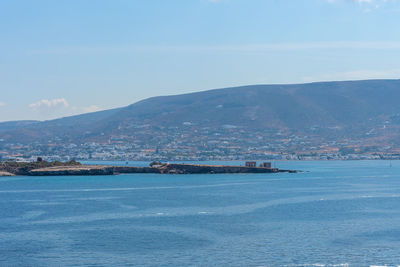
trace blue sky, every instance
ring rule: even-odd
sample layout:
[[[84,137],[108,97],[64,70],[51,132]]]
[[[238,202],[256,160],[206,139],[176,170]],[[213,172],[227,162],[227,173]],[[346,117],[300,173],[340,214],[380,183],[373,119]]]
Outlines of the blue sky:
[[[123,106],[151,96],[166,95],[248,84],[297,83],[316,81],[380,78],[400,78],[400,0],[56,0],[26,0],[0,0],[0,121],[27,119],[46,119]]]

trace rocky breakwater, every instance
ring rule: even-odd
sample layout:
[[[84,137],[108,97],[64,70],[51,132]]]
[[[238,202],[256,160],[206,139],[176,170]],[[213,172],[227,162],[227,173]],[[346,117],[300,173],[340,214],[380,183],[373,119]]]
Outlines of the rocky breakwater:
[[[66,175],[74,175],[74,174],[78,175],[89,172],[88,168],[89,169],[94,169],[93,172],[107,172],[107,170],[97,170],[98,168],[94,166],[85,166],[80,163],[73,160],[66,162],[62,162],[58,161],[48,162],[39,157],[36,162],[18,162],[12,161],[0,162],[0,176],[11,176],[18,175],[16,176],[45,175],[62,175],[62,173],[66,173]]]
[[[161,173],[157,165],[157,167],[142,167],[124,166],[114,166],[113,169],[114,169],[114,173],[117,174],[136,173]]]
[[[156,162],[152,162],[149,167],[118,166],[114,166],[114,174],[131,173],[146,173],[169,174],[223,174],[246,173],[270,173],[287,172],[294,173],[298,171],[294,170],[282,170],[277,168],[265,167],[232,166],[216,165],[187,164],[166,163]]]
[[[292,170],[281,170],[277,168],[256,167],[238,166],[211,165],[191,164],[163,164],[154,166],[160,173],[171,174],[222,174],[231,173],[229,174],[238,173],[268,173],[289,172],[293,173],[298,171]]]
[[[0,177],[13,176],[14,176],[14,174],[9,172],[4,171],[0,171]]]
[[[114,175],[114,167],[110,166],[88,165],[82,165],[78,166],[63,166],[49,167],[30,170],[26,175],[33,176],[62,176],[66,175],[70,176],[83,175]]]
[[[277,168],[271,168],[269,164],[266,168],[262,165],[258,167],[254,166],[200,165],[202,164],[184,164],[152,162],[149,167],[123,166],[89,165],[83,165],[74,161],[64,163],[58,162],[43,162],[23,163],[7,162],[0,165],[0,176],[11,176],[15,175],[34,176],[62,176],[93,175],[112,175],[128,173],[141,173],[170,174],[223,174],[246,173],[267,173],[290,172],[298,172],[294,170],[281,170]]]

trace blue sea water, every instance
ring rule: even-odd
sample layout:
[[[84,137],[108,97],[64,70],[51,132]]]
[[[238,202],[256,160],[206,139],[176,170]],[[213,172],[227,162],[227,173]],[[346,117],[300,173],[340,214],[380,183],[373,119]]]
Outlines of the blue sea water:
[[[22,177],[0,178],[0,266],[365,266],[378,265],[397,266],[400,262],[400,162],[394,161],[391,168],[388,161],[316,161],[312,162],[278,162],[276,167],[305,170],[305,173],[197,175],[172,175],[136,174],[112,176],[48,177]]]

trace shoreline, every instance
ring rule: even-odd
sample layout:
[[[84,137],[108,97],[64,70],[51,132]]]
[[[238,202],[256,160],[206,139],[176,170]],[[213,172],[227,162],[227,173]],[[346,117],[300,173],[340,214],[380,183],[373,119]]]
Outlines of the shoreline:
[[[279,173],[283,172],[292,173],[297,173],[297,170],[286,170],[268,167],[250,167],[242,166],[220,165],[183,164],[162,164],[148,167],[128,166],[96,165],[85,165],[63,166],[55,166],[31,169],[32,170],[24,170],[18,169],[13,173],[6,171],[0,171],[0,176],[72,176],[95,175],[113,175],[133,173],[173,174],[223,174],[246,173]]]
[[[0,171],[0,177],[6,177],[15,176],[15,174],[8,172],[4,171]]]

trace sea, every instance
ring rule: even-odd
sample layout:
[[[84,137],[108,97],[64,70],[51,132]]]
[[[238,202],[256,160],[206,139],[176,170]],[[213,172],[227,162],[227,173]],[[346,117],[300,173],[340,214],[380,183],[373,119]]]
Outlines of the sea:
[[[273,163],[277,168],[303,170],[299,173],[182,175],[130,174],[111,176],[0,177],[0,266],[400,266],[400,161],[286,161]],[[108,164],[145,166],[149,162],[105,162]],[[217,164],[243,164],[243,162],[206,162]],[[104,162],[86,162],[93,164],[104,164]]]

